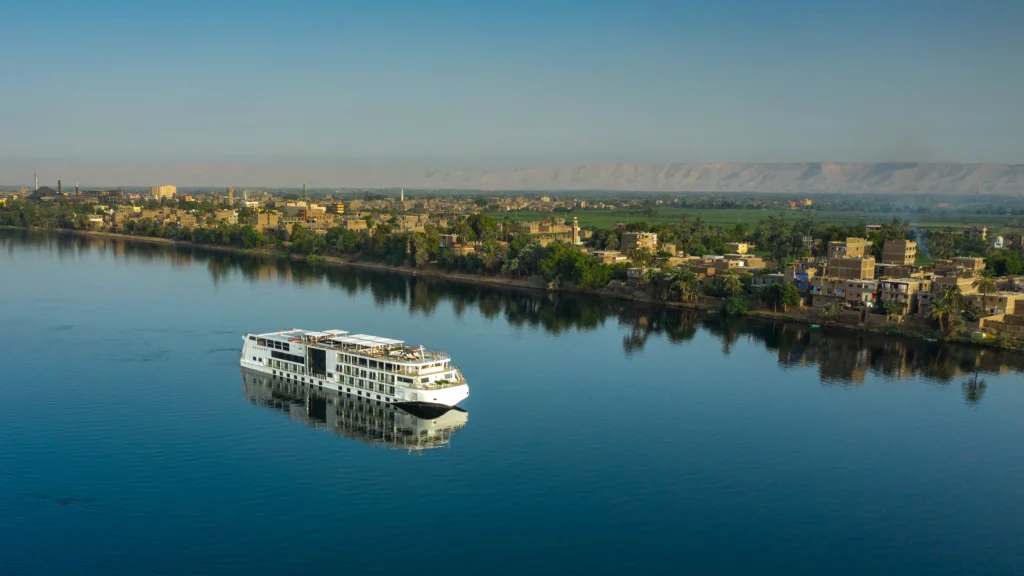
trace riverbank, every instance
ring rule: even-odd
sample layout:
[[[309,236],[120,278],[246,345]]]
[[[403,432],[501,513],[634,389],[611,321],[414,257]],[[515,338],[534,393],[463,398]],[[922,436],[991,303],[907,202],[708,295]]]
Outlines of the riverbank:
[[[719,310],[722,299],[702,296],[691,302],[672,302],[653,297],[642,290],[590,290],[564,284],[553,290],[540,278],[513,278],[452,272],[433,267],[417,268],[362,261],[355,257],[347,258],[332,256],[308,256],[269,249],[246,249],[228,246],[208,245],[162,238],[86,230],[30,228],[34,231],[57,232],[82,236],[187,248],[242,255],[275,258],[308,263],[312,265],[342,268],[346,267],[438,279],[461,283],[537,291],[553,291],[588,295],[680,309],[702,310],[709,313]],[[839,321],[828,324],[830,328],[898,335],[929,340],[945,338],[940,332],[916,322],[894,323],[879,315],[870,322]],[[762,309],[747,311],[747,317],[768,321],[802,323],[813,327],[824,323],[813,309],[798,308],[784,312]],[[998,348],[1019,349],[1018,347],[1000,345],[995,339],[977,340],[970,338],[959,337],[947,339],[959,343]],[[27,230],[19,227],[2,226],[0,229]]]

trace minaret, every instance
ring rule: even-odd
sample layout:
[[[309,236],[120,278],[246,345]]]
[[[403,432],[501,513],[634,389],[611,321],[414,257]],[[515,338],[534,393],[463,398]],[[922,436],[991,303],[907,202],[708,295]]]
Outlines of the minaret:
[[[578,245],[581,243],[579,238],[579,234],[580,230],[578,222],[578,218],[574,216],[572,221],[571,240],[572,245]]]
[[[227,193],[227,202],[229,206],[233,206],[234,202],[233,203],[234,197],[234,191],[233,187],[228,186],[226,191]]]
[[[39,188],[38,179],[38,174],[36,173],[34,173],[34,190],[36,190]]]
[[[79,184],[76,180],[75,185],[75,194],[76,196],[79,195]]]
[[[403,187],[400,191],[400,203],[404,203],[404,189]]]

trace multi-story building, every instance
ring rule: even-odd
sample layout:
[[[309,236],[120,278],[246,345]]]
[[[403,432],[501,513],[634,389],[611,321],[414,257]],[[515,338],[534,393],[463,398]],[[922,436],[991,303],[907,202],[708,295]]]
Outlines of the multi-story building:
[[[982,240],[986,240],[988,231],[987,227],[982,226],[978,227],[974,227],[968,228],[963,229],[962,233],[964,237],[969,238],[979,238]]]
[[[911,278],[922,275],[914,266],[910,265],[888,264],[876,262],[875,267],[875,278]]]
[[[915,263],[917,251],[917,243],[910,240],[902,239],[904,240],[886,240],[883,246],[881,262],[885,264],[910,265]]]
[[[1016,314],[1018,311],[1017,305],[1021,306],[1020,312],[1024,312],[1024,304],[1020,304],[1024,299],[1024,294],[1020,293],[1002,291],[989,294],[982,294],[978,293],[970,295],[967,298],[975,301],[990,314]]]
[[[944,276],[951,276],[974,277],[981,273],[985,266],[985,262],[984,258],[972,257],[957,257],[947,260],[937,260],[934,265],[936,274]]]
[[[236,210],[215,210],[214,213],[217,220],[229,224],[238,224],[238,214]]]
[[[819,307],[829,303],[873,304],[876,299],[877,281],[870,279],[860,280],[831,277],[810,278],[810,292],[812,296],[812,306]]]
[[[828,256],[840,258],[845,257],[863,257],[869,254],[872,242],[863,238],[851,237],[841,241],[830,241],[828,244]]]
[[[645,249],[655,253],[657,249],[658,242],[656,233],[646,232],[623,232],[620,247],[622,251],[627,252],[633,250]]]
[[[276,212],[267,212],[265,213],[258,213],[256,216],[256,222],[254,227],[258,230],[262,232],[269,230],[275,229],[278,227],[280,220],[280,214]]]
[[[879,299],[885,301],[895,301],[903,306],[902,314],[917,312],[920,308],[919,294],[930,292],[932,280],[923,278],[902,278],[900,279],[887,279],[879,281]]]
[[[150,198],[158,200],[168,198],[173,198],[176,196],[177,190],[176,186],[172,185],[158,185],[149,187],[149,194]]]
[[[867,257],[832,257],[828,258],[827,276],[846,279],[873,279],[875,270],[875,259],[869,256]]]
[[[362,219],[350,218],[346,218],[341,221],[341,227],[346,230],[358,231],[365,230],[368,228],[366,221]]]

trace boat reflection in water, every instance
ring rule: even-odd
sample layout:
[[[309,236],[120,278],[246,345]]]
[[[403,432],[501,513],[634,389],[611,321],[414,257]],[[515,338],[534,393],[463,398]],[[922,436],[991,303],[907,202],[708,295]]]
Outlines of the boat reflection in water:
[[[397,449],[420,450],[447,446],[453,433],[464,427],[468,420],[468,413],[457,407],[406,405],[376,401],[346,393],[326,390],[279,378],[242,367],[243,390],[249,402],[289,414],[295,420],[312,427],[330,430],[342,436],[371,445]]]

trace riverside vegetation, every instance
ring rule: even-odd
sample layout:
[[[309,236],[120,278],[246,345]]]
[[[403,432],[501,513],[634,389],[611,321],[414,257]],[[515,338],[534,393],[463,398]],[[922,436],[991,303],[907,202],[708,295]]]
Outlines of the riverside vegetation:
[[[396,266],[522,279],[535,279],[553,289],[582,290],[631,298],[641,294],[650,299],[693,306],[716,307],[726,315],[743,315],[756,308],[785,313],[801,304],[801,296],[795,286],[777,283],[755,288],[755,276],[778,271],[799,257],[823,256],[829,241],[864,235],[864,223],[848,225],[818,222],[806,216],[795,219],[773,214],[752,226],[742,222],[731,226],[707,224],[699,217],[682,216],[674,223],[633,222],[611,228],[594,229],[586,244],[600,250],[618,250],[623,232],[656,232],[662,246],[672,244],[679,251],[698,256],[725,253],[726,242],[750,242],[770,263],[755,274],[732,272],[701,278],[689,270],[667,266],[668,253],[634,249],[627,254],[632,263],[605,264],[569,243],[553,242],[543,246],[528,235],[517,233],[513,220],[479,213],[457,219],[444,230],[428,224],[421,233],[400,231],[395,218],[367,219],[368,229],[357,231],[336,227],[319,234],[299,224],[259,232],[252,224],[257,211],[243,207],[238,214],[238,225],[207,219],[198,227],[164,226],[148,218],[128,219],[117,233],[165,239],[199,245],[261,251],[281,255],[301,255],[312,262],[331,257]],[[994,250],[986,241],[945,230],[916,230],[907,222],[895,218],[867,236],[878,259],[886,239],[915,239],[927,248],[919,253],[919,265],[931,259],[961,256],[986,256],[987,276],[1024,273],[1024,259],[1018,250]],[[63,202],[14,201],[0,207],[0,225],[29,228],[88,230],[92,206]],[[965,321],[974,321],[985,314],[952,286],[932,302],[927,315],[940,334],[953,338],[962,332]],[[475,250],[466,254],[441,244],[441,234],[457,234],[461,242],[477,245]],[[821,320],[829,324],[840,318],[839,306],[826,306],[818,311]],[[162,203],[202,213],[213,208],[170,200]],[[887,314],[894,312],[894,303],[882,302],[875,311]],[[627,272],[632,266],[645,270],[641,276],[630,280]],[[988,280],[981,280],[979,292],[993,292]],[[1012,339],[1000,339],[1000,346],[1019,347]],[[814,249],[806,248],[805,237],[817,239]]]

